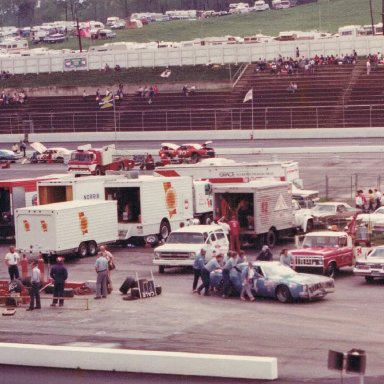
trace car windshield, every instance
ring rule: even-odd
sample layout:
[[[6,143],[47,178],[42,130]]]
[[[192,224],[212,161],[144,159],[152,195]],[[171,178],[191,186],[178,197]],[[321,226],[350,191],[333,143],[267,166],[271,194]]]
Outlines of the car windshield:
[[[303,247],[334,247],[334,248],[338,247],[338,237],[332,236],[306,236],[303,242]]]
[[[373,250],[369,255],[370,258],[384,258],[384,248],[377,248]]]
[[[267,264],[269,263],[266,263],[262,265],[262,269],[265,277],[270,277],[268,278],[284,276],[286,277],[289,276],[293,276],[298,273],[294,271],[294,270],[287,266],[273,263]]]
[[[71,160],[81,161],[85,162],[89,162],[92,161],[93,157],[93,154],[79,152],[77,153],[72,153],[71,158]]]
[[[178,244],[182,243],[187,244],[203,244],[204,242],[204,238],[202,233],[180,232],[173,232],[175,233],[171,233],[167,240],[167,244]]]
[[[334,213],[335,211],[335,206],[329,205],[316,205],[312,210],[313,213]]]

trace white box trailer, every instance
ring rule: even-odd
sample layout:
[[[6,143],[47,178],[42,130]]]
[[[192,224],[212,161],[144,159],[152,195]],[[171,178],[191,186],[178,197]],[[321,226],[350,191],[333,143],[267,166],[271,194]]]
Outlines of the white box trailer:
[[[271,179],[265,179],[246,183],[228,184],[213,184],[213,200],[214,212],[216,217],[225,217],[229,220],[233,214],[238,220],[240,224],[241,240],[248,243],[253,243],[257,245],[266,244],[273,248],[279,236],[284,236],[293,232],[292,221],[293,214],[292,207],[292,194],[291,183],[287,182],[282,182]]]
[[[113,180],[124,176],[109,175],[107,176],[99,176],[69,177],[63,180],[46,180],[37,182],[38,197],[38,201],[40,205],[75,200],[105,200],[104,183],[105,185],[106,180]]]
[[[96,254],[98,245],[116,241],[118,236],[116,201],[100,201],[94,200],[90,201],[78,200],[23,208],[17,209],[15,213],[16,247],[20,252],[34,254],[41,252],[44,255],[58,255],[76,253],[81,257],[88,255],[92,256]]]
[[[139,237],[152,242],[156,241],[159,233],[163,239],[168,236],[167,232],[169,227],[173,230],[179,227],[181,223],[187,224],[193,218],[197,218],[202,223],[208,224],[212,222],[213,216],[212,192],[210,183],[206,181],[193,181],[190,177],[176,178],[162,178],[151,176],[143,176],[137,177],[137,174],[131,172],[126,174],[119,174],[103,176],[93,176],[67,179],[62,181],[50,181],[38,183],[39,200],[40,204],[52,203],[71,200],[112,199],[117,201],[119,236],[120,240],[126,241],[133,237]],[[177,215],[170,215],[166,210],[162,201],[157,199],[165,195],[165,183],[171,183],[172,187],[171,191],[175,191],[179,207]],[[157,201],[163,204],[155,208],[146,208],[155,205]],[[187,208],[181,209],[183,200]]]
[[[159,240],[165,240],[171,231],[176,229],[183,225],[188,225],[194,217],[193,208],[193,196],[192,179],[188,177],[162,178],[151,176],[142,176],[136,179],[118,179],[105,182],[105,198],[108,200],[117,200],[119,236],[119,240],[123,241],[127,241],[132,238],[144,238],[145,242],[155,243]]]

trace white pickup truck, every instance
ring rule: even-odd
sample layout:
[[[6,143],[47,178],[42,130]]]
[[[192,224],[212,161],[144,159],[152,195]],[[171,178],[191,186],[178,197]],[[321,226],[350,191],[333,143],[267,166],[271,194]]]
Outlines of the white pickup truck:
[[[222,252],[225,256],[228,251],[229,245],[228,239],[220,225],[213,224],[211,225],[194,225],[178,229],[172,232],[169,236],[165,244],[154,249],[154,255],[153,264],[159,266],[159,273],[164,273],[165,267],[189,267],[193,266],[196,256],[204,246],[206,250],[205,262],[211,259],[213,251]]]

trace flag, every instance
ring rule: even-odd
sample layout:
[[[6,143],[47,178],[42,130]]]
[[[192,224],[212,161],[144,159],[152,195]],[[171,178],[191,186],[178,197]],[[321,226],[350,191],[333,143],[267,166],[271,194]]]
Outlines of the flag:
[[[114,98],[112,93],[109,94],[109,95],[103,98],[99,104],[100,105],[100,109],[104,109],[108,108],[113,107],[114,103]]]
[[[244,98],[243,103],[245,103],[250,100],[253,100],[253,89],[250,89],[246,94]]]

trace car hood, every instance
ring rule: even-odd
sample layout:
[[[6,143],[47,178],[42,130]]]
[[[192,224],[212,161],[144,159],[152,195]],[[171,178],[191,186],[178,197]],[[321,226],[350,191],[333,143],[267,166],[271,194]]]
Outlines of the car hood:
[[[46,148],[42,143],[38,142],[34,142],[30,144],[31,146],[36,152],[41,153],[45,152],[47,150],[47,146]]]
[[[318,247],[314,247],[312,248],[305,248],[293,250],[290,251],[291,254],[295,256],[325,256],[333,254],[334,252],[338,250],[338,248],[332,248]]]
[[[287,281],[288,280],[293,283],[306,285],[313,284],[321,283],[326,282],[334,280],[333,279],[326,276],[311,274],[300,273],[292,277],[287,277]]]

